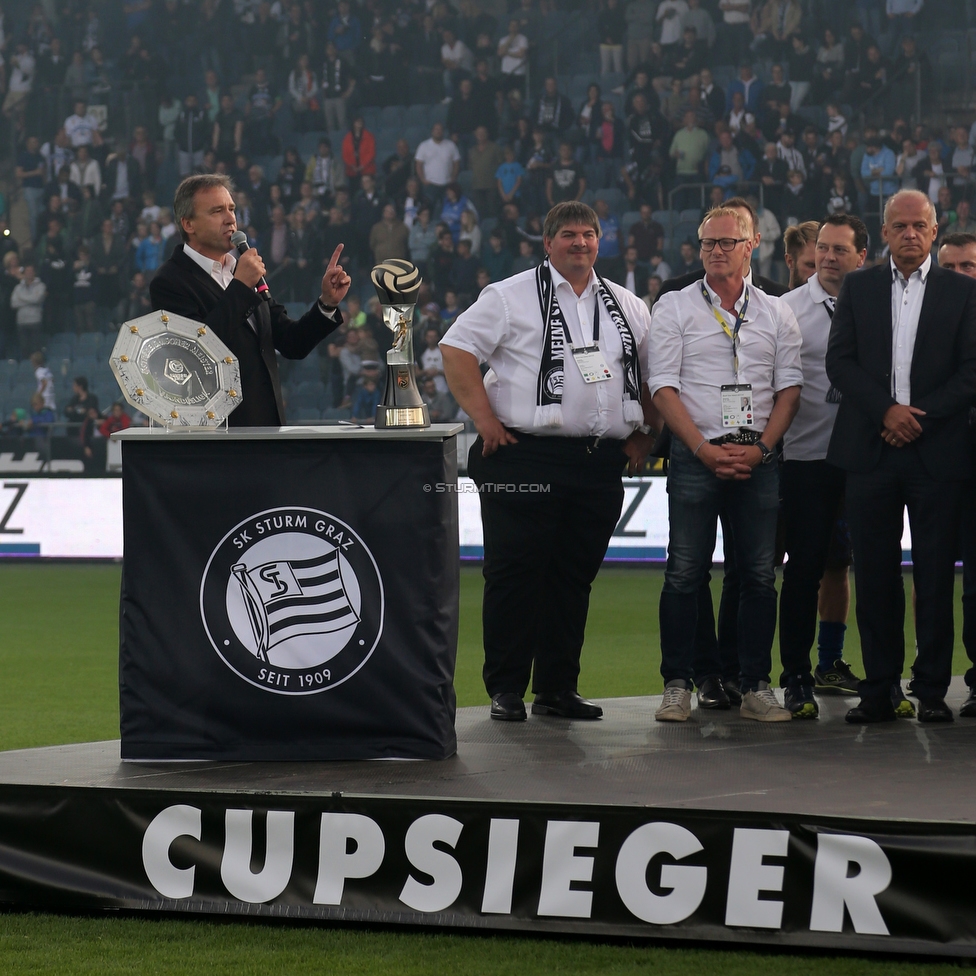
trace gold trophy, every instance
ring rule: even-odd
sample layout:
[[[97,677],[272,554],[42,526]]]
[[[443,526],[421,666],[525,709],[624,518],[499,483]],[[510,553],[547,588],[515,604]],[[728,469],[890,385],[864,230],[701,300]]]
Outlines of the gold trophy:
[[[383,402],[376,407],[375,428],[422,428],[430,426],[428,407],[421,398],[417,384],[413,346],[413,317],[416,300],[422,281],[419,271],[412,262],[399,259],[390,259],[372,269],[371,277],[381,305],[384,323],[393,333],[393,346],[387,353],[387,379]]]

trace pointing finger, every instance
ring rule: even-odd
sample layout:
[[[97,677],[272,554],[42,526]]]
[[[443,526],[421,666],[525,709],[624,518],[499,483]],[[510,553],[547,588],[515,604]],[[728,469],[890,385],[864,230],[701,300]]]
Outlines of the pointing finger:
[[[327,270],[330,271],[336,267],[344,245],[340,243],[336,248],[330,260]]]

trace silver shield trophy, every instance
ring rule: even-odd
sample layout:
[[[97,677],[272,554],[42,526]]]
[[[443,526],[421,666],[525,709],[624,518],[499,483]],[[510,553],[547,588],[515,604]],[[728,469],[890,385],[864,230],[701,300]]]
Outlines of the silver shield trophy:
[[[110,358],[110,365],[127,402],[164,427],[218,428],[226,425],[229,414],[243,401],[239,361],[222,341],[205,324],[163,311],[157,311],[123,323]]]
[[[419,271],[412,262],[399,259],[390,259],[374,267],[371,277],[381,305],[384,323],[393,333],[393,346],[387,353],[387,379],[383,402],[377,406],[375,420],[376,428],[418,428],[430,426],[429,411],[422,399],[417,385],[413,345],[413,319],[416,300],[422,281]]]

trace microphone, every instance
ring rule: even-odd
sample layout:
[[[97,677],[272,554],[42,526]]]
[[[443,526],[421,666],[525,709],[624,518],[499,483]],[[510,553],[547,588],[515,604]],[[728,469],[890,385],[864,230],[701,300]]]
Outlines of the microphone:
[[[238,229],[231,237],[230,241],[236,248],[239,255],[243,255],[251,247],[248,242],[246,234]],[[270,302],[271,298],[268,285],[263,275],[256,286],[256,290],[260,297],[266,302]]]

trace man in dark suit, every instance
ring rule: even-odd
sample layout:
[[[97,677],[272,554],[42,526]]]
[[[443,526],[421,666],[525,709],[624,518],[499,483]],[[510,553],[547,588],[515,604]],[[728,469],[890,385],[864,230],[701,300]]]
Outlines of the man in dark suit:
[[[846,714],[848,723],[895,721],[892,697],[902,695],[900,682],[904,661],[904,589],[900,562],[903,513],[907,504],[911,526],[918,654],[913,669],[913,692],[919,700],[917,716],[920,722],[953,721],[944,697],[950,680],[953,645],[954,561],[957,553],[964,484],[972,465],[967,413],[976,396],[976,281],[935,266],[930,253],[938,231],[934,209],[925,193],[900,190],[886,204],[882,234],[890,249],[890,261],[846,277],[833,316],[826,358],[827,376],[842,398],[828,449],[828,462],[847,471],[847,508],[853,548],[858,598],[857,615],[866,678],[859,685],[861,703]]]
[[[113,201],[121,198],[130,206],[132,201],[140,201],[142,197],[142,174],[138,161],[129,154],[124,140],[120,138],[117,143],[116,152],[108,159],[103,170],[103,182],[102,191],[103,203],[110,207]]]
[[[152,307],[207,324],[240,360],[243,402],[230,416],[231,426],[281,426],[286,420],[274,351],[294,360],[306,357],[316,345],[343,322],[337,306],[345,296],[352,281],[338,264],[343,245],[337,247],[321,281],[321,294],[315,305],[297,322],[289,318],[280,304],[261,300],[255,289],[267,268],[254,247],[238,256],[230,238],[238,230],[229,177],[208,173],[185,179],[176,190],[173,210],[184,242],[155,274],[150,287]]]
[[[608,276],[614,282],[621,285],[641,299],[647,294],[647,282],[652,273],[650,266],[638,260],[638,251],[635,245],[630,245],[625,250],[622,264],[618,265]]]
[[[739,582],[735,567],[733,546],[728,544],[730,528],[725,518],[721,517],[725,557],[722,595],[718,620],[718,635],[716,639],[715,619],[709,577],[705,581],[699,594],[698,627],[695,644],[694,668],[699,708],[727,709],[732,705],[739,705],[737,632],[738,626]],[[722,205],[748,215],[753,231],[753,251],[758,252],[760,237],[757,212],[748,201],[741,197],[732,197]],[[744,269],[744,278],[769,295],[776,297],[786,294],[788,289],[774,281],[752,272],[751,267]],[[669,279],[663,285],[657,298],[668,292],[680,290],[705,277],[704,267],[696,271]]]

